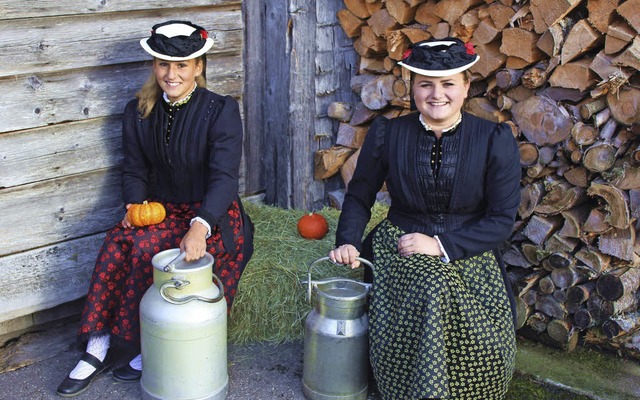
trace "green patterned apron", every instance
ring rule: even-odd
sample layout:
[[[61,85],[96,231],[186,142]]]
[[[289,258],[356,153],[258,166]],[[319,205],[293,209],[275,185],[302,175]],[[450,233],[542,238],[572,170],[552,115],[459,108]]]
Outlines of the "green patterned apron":
[[[405,233],[386,219],[379,226],[373,238],[373,245],[375,273],[370,312],[370,357],[378,388],[385,400],[413,400],[427,398],[458,399],[504,399],[513,373],[516,348],[514,328],[510,306],[500,268],[492,252],[449,263],[442,262],[438,257],[419,255],[400,257],[397,248],[398,238]]]

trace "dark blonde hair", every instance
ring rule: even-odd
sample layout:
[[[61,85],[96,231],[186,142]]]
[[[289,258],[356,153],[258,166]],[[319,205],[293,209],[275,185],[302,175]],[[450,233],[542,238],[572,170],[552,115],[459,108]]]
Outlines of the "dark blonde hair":
[[[156,103],[162,94],[162,90],[158,83],[154,72],[152,72],[150,76],[140,89],[135,95],[138,100],[138,105],[137,109],[143,119],[148,117]],[[206,68],[206,60],[202,57],[200,57],[195,60],[196,64],[201,63],[203,67],[203,73],[196,77],[195,81],[198,87],[206,87],[206,81],[204,69]]]

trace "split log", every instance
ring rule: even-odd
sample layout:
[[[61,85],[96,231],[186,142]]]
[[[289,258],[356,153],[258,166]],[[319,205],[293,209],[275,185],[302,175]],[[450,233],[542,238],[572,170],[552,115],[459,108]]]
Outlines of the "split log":
[[[587,120],[600,111],[604,109],[607,105],[605,99],[594,99],[580,106],[580,114],[583,120]]]
[[[354,152],[354,153],[350,155],[340,168],[340,172],[345,188],[348,188],[349,183],[353,176],[356,166],[358,157],[360,153],[360,148]]]
[[[470,72],[479,74],[483,77],[489,76],[500,68],[506,63],[507,57],[500,50],[500,44],[498,40],[485,44],[481,43],[475,45],[476,52],[480,57],[479,61],[469,69]]]
[[[554,299],[552,295],[541,295],[543,296],[538,296],[538,298],[535,305],[535,309],[542,312],[549,317],[564,320],[568,315],[565,306],[561,303]]]
[[[580,309],[575,312],[573,316],[574,324],[578,329],[585,330],[592,327],[597,326],[600,322],[595,318],[594,318],[589,310],[585,309]]]
[[[373,29],[369,26],[363,26],[361,29],[361,33],[359,39],[361,44],[366,50],[366,55],[383,55],[387,53],[387,42],[385,38],[380,36],[375,33]]]
[[[562,223],[562,219],[556,216],[542,217],[537,215],[533,215],[526,226],[523,232],[532,242],[538,245],[542,245],[546,239],[561,227]]]
[[[615,156],[617,149],[609,143],[600,141],[593,144],[585,150],[582,159],[583,166],[589,170],[595,172],[603,172],[612,168],[616,160]]]
[[[364,105],[362,102],[356,104],[351,117],[349,123],[356,126],[365,124],[372,121],[378,114],[375,110],[371,110]]]
[[[559,232],[557,232],[552,235],[547,240],[544,245],[544,249],[549,252],[555,253],[556,252],[566,252],[573,253],[580,245],[581,241],[575,238],[564,237],[559,234]]]
[[[480,98],[476,97],[467,101],[466,108],[468,112],[477,116],[497,123],[507,121],[509,118],[508,114],[504,112],[499,110],[489,99],[485,98]]]
[[[514,105],[511,110],[515,122],[520,128],[528,141],[535,143],[539,146],[552,145],[563,141],[569,136],[573,125],[571,119],[556,103],[545,97],[533,96]]]
[[[563,225],[558,234],[561,236],[571,238],[580,238],[582,235],[582,231],[581,226],[589,215],[590,207],[589,205],[581,205],[562,212],[561,214],[563,218]]]
[[[576,89],[582,92],[586,91],[593,87],[597,84],[596,76],[590,68],[591,60],[585,59],[581,59],[579,60],[560,65],[555,68],[549,79],[549,83],[554,86],[571,89]]]
[[[583,303],[587,301],[592,291],[595,290],[595,281],[588,281],[588,282],[570,287],[567,290],[567,303],[582,305]]]
[[[598,239],[598,249],[605,254],[611,255],[625,261],[634,261],[635,259],[634,245],[636,240],[636,232],[634,227],[630,225],[630,226],[624,229],[619,229],[615,228],[601,234]]]
[[[531,12],[533,16],[535,31],[538,33],[542,33],[549,27],[555,24],[564,17],[577,6],[580,4],[581,0],[531,0]]]
[[[563,177],[570,183],[575,186],[583,187],[584,188],[588,187],[589,183],[589,178],[587,169],[581,166],[576,166],[578,167],[571,168],[567,170],[563,173]]]
[[[630,125],[636,123],[640,123],[640,89],[626,85],[620,88],[620,89],[617,93],[610,92],[607,96],[607,104],[611,111],[613,119],[624,125]]]
[[[640,168],[637,166],[632,166],[628,161],[624,161],[613,167],[607,174],[603,174],[603,176],[612,186],[622,190],[628,190],[640,188]],[[630,206],[630,210],[634,210],[634,207]]]
[[[354,151],[353,149],[341,146],[333,146],[332,148],[319,150],[314,154],[314,179],[319,180],[328,178],[337,173],[342,165]]]
[[[606,36],[604,50],[605,54],[614,54],[619,52],[631,42],[637,33],[630,25],[622,21],[616,21],[610,24],[606,32]]]
[[[556,289],[556,287],[550,275],[545,275],[539,280],[538,285],[538,290],[539,294],[545,295],[549,295],[553,294]],[[536,301],[536,302],[540,301],[539,295]]]
[[[519,146],[520,160],[520,165],[523,167],[528,167],[533,165],[537,163],[539,158],[539,152],[538,148],[535,144],[527,142],[520,142],[518,148]]]
[[[345,123],[350,121],[353,111],[351,104],[343,102],[334,102],[329,105],[327,112],[327,116],[331,118]]]
[[[584,336],[584,343],[587,345],[592,345],[612,351],[618,354],[622,357],[640,359],[640,332],[636,332],[611,339],[609,338],[600,331],[603,331],[599,328],[593,328],[587,331]]]
[[[596,283],[596,288],[599,295],[605,300],[614,301],[620,299],[626,294],[635,295],[635,291],[640,287],[640,268],[634,267],[622,267],[601,276]]]
[[[592,208],[587,218],[582,227],[586,233],[601,234],[611,230],[611,226],[607,221],[607,214],[601,210],[597,208]]]
[[[586,20],[580,20],[572,27],[565,40],[565,44],[562,48],[561,55],[561,63],[565,64],[575,59],[596,47],[602,39],[602,35]]]
[[[568,182],[556,185],[556,186],[544,196],[542,200],[534,209],[534,213],[545,216],[555,215],[572,208],[586,201],[587,199],[585,188],[571,186]]]
[[[358,37],[360,35],[362,27],[366,25],[365,21],[359,18],[350,11],[346,9],[339,10],[337,13],[338,22],[349,39],[350,38]]]
[[[629,227],[630,221],[630,215],[628,205],[628,195],[622,190],[608,184],[595,182],[592,182],[590,186],[587,190],[587,194],[591,196],[597,196],[603,199],[607,206],[608,214],[606,220],[611,226],[621,229]]]
[[[368,126],[357,126],[351,125],[347,123],[340,123],[338,129],[336,141],[336,145],[342,146],[353,149],[359,149],[362,145],[366,136],[368,130]]]
[[[600,276],[604,272],[609,269],[611,261],[611,257],[596,250],[584,249],[579,251],[575,254],[575,258],[579,261],[583,263],[585,267],[584,269],[588,268],[591,273],[591,277],[594,278]]]
[[[456,21],[468,10],[472,7],[484,2],[481,0],[441,0],[433,7],[433,13],[445,21],[452,25]]]
[[[548,315],[542,312],[535,312],[527,319],[527,325],[536,332],[539,333],[545,332],[550,318]]]
[[[417,6],[412,6],[407,3],[403,0],[386,0],[385,6],[390,16],[394,18],[399,24],[406,24],[413,21],[417,10]]]
[[[507,249],[502,251],[503,260],[507,265],[523,268],[530,268],[533,264],[524,257],[520,248],[513,244]]]
[[[367,23],[371,28],[374,34],[380,37],[384,37],[388,33],[392,31],[400,28],[401,26],[388,12],[386,8],[381,8],[380,10],[375,12],[371,16],[367,21]]]
[[[588,16],[587,18],[590,24],[601,33],[606,33],[609,26],[613,23],[619,1],[620,0],[603,0],[599,1],[589,1],[587,4]]]
[[[500,34],[500,30],[495,26],[494,22],[490,19],[487,18],[480,21],[477,26],[473,33],[471,41],[475,45],[485,45],[492,42],[497,39]]]
[[[414,18],[416,22],[429,26],[438,24],[441,20],[441,18],[437,16],[434,10],[438,0],[427,0],[426,2],[419,5]]]
[[[503,30],[502,35],[502,42],[499,50],[504,54],[511,57],[515,57],[524,61],[525,65],[523,67],[531,64],[544,58],[544,54],[537,46],[537,42],[539,37],[536,33],[520,28],[508,28]]]
[[[367,19],[371,16],[371,12],[367,7],[367,2],[364,0],[344,0],[345,8],[359,18],[363,19]]]
[[[640,32],[640,13],[638,13],[638,9],[640,9],[640,0],[629,0],[622,3],[617,9],[617,13],[623,17],[636,31],[636,32]]]
[[[520,297],[515,297],[516,311],[516,319],[515,326],[517,330],[523,327],[530,316],[533,310],[533,308],[525,303]]]
[[[585,282],[588,280],[588,276],[586,275],[579,269],[571,265],[564,268],[557,268],[552,271],[550,276],[556,287],[563,289],[567,289],[574,286]]]
[[[501,30],[507,27],[515,14],[515,10],[508,5],[502,4],[499,2],[495,2],[490,4],[487,11],[493,23],[496,28]]]
[[[543,250],[540,246],[529,243],[522,243],[521,247],[523,254],[531,263],[535,265],[539,265],[544,259],[550,255],[550,253]]]
[[[612,339],[620,336],[629,334],[640,330],[640,311],[613,317],[603,322],[602,326],[603,332],[608,338]]]
[[[565,350],[570,351],[574,350],[577,347],[578,339],[577,331],[568,320],[554,319],[547,324],[547,332],[550,337],[562,346]]]

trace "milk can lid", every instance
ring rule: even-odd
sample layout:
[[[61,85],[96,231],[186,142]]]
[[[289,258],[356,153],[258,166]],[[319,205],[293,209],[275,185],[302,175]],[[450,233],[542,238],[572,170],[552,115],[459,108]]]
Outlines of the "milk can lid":
[[[154,268],[159,270],[164,271],[168,264],[172,264],[173,269],[177,270],[190,271],[198,270],[198,269],[211,267],[213,263],[214,259],[211,254],[207,253],[201,258],[197,260],[187,262],[182,258],[177,259],[181,254],[179,249],[175,248],[162,251],[156,254],[152,259],[152,264]]]

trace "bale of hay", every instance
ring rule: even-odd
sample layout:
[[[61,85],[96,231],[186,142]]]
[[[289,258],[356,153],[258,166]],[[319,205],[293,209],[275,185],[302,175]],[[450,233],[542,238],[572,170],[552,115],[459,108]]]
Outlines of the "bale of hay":
[[[309,265],[318,259],[327,255],[334,245],[339,211],[335,209],[326,207],[316,212],[321,214],[326,218],[329,225],[329,233],[322,240],[310,240],[302,238],[297,231],[297,220],[307,212],[302,210],[286,209],[260,204],[246,202],[245,208],[255,224],[254,253],[241,278],[229,321],[229,341],[235,343],[245,343],[257,341],[284,342],[302,338],[304,334],[304,321],[312,306],[306,299],[307,286],[301,283],[307,279]],[[313,273],[313,279],[340,276],[361,279],[362,269],[353,271],[346,267],[336,266],[329,262],[317,263]],[[367,232],[387,215],[388,206],[379,203],[373,207],[371,220],[367,228]]]

